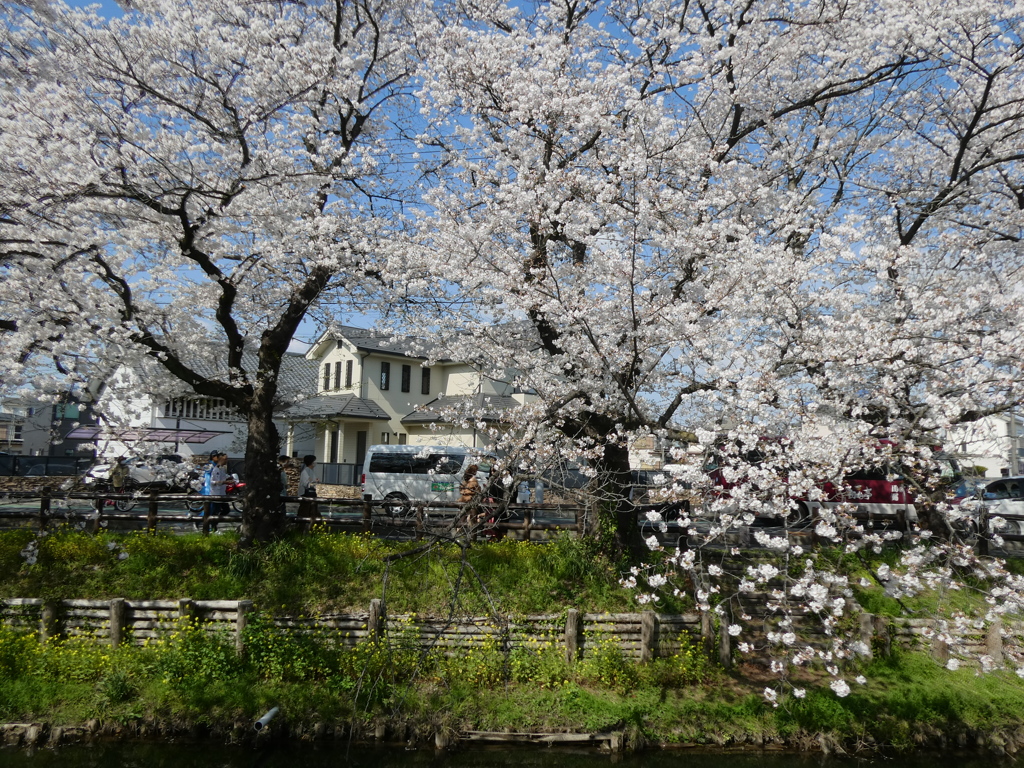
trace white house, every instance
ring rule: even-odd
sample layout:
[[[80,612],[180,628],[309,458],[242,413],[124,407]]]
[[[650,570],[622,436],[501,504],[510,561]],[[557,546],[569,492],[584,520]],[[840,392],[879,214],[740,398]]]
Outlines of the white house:
[[[103,410],[107,415],[107,422],[103,427],[80,428],[71,435],[96,440],[102,455],[113,456],[140,452],[177,454],[185,458],[208,455],[212,451],[223,451],[233,458],[243,457],[247,436],[246,423],[222,399],[199,396],[186,396],[168,399],[143,394],[148,388],[142,385],[139,371],[119,369],[98,390],[96,396],[103,401]],[[279,382],[281,412],[315,388],[316,367],[305,355],[288,353],[282,360]],[[313,450],[313,434],[296,436],[296,451]],[[275,419],[280,433],[284,434],[288,427],[282,419]],[[133,396],[125,396],[126,391],[138,393]]]
[[[323,463],[361,466],[368,444],[445,444],[484,448],[490,441],[486,425],[507,425],[505,414],[531,397],[508,382],[489,378],[470,363],[441,358],[431,362],[415,339],[402,340],[358,328],[339,326],[324,333],[307,352],[307,358],[318,366],[316,395],[289,408],[283,415],[288,424],[287,452],[294,454],[299,437],[314,431],[314,453]],[[472,411],[475,415],[471,422],[464,421],[458,414]]]

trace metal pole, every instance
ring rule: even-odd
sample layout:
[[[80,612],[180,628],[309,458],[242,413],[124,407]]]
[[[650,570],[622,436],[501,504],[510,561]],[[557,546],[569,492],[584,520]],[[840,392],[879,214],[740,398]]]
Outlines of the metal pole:
[[[1012,408],[1009,412],[1008,432],[1009,442],[1009,472],[1010,476],[1017,476],[1019,473],[1019,455],[1017,435],[1015,413]]]

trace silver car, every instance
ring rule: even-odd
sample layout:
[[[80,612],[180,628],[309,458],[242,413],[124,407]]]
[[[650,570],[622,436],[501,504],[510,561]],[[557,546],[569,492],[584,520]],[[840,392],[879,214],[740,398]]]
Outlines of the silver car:
[[[997,479],[985,486],[981,494],[989,519],[1000,517],[1006,521],[1006,526],[999,532],[1009,534],[1021,535],[1024,530],[1024,475]]]
[[[170,488],[188,488],[191,476],[195,473],[195,468],[191,462],[187,462],[175,454],[166,454],[154,458],[130,457],[124,460],[128,467],[128,487],[145,487],[160,486]],[[95,466],[87,472],[83,481],[87,484],[108,484],[113,463],[103,463]]]

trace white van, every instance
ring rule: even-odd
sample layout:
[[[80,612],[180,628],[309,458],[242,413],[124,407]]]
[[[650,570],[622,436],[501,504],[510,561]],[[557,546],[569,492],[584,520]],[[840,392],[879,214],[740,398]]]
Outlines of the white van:
[[[486,487],[490,469],[496,457],[480,449],[456,446],[373,445],[367,449],[361,482],[364,501],[388,501],[405,507],[405,502],[416,501],[449,503],[458,501],[463,474],[471,464],[478,465],[477,477],[482,487]]]

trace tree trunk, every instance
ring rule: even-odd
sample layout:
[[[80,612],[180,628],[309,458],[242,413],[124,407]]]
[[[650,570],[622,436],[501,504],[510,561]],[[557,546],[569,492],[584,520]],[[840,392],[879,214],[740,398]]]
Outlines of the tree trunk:
[[[248,415],[248,433],[245,458],[245,506],[242,514],[241,545],[245,547],[268,541],[283,533],[285,521],[280,499],[281,495],[280,471],[276,461],[279,454],[279,434],[273,419],[273,404],[277,386],[266,386],[261,383],[255,389]]]
[[[598,535],[610,555],[617,558],[627,553],[634,559],[642,554],[642,543],[633,506],[628,497],[628,491],[631,481],[628,447],[617,444],[605,444],[601,458],[595,467],[598,471],[599,484],[598,508],[600,509]]]

